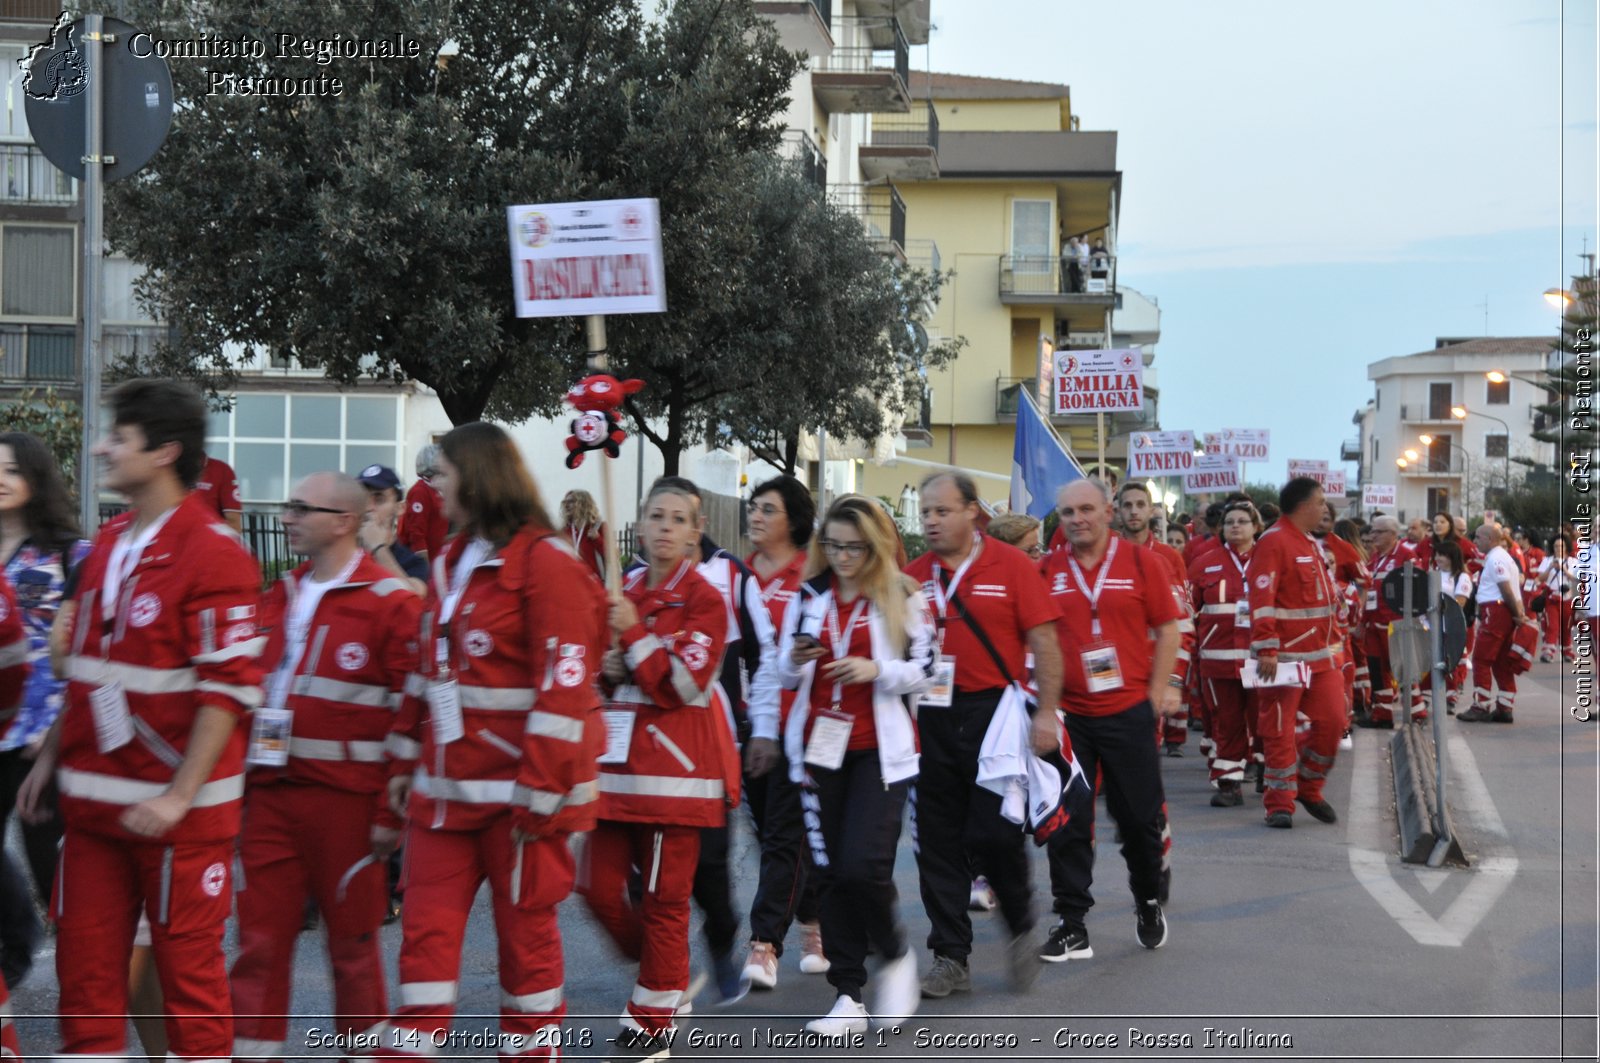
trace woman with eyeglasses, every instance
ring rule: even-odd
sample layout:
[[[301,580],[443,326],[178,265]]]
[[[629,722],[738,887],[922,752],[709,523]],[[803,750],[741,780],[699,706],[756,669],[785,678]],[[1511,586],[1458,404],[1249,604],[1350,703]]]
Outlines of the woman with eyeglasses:
[[[1046,551],[1041,542],[1041,521],[1024,513],[1006,513],[992,519],[986,534],[1020,550],[1036,561],[1042,558]]]
[[[779,679],[798,694],[784,733],[791,780],[805,785],[804,804],[821,828],[810,835],[821,883],[821,918],[829,981],[839,995],[829,1014],[806,1024],[810,1032],[835,1038],[866,1031],[870,1016],[863,1002],[868,950],[881,958],[873,1011],[881,1026],[892,1026],[914,1013],[919,997],[917,963],[899,918],[893,868],[909,786],[918,773],[918,746],[907,699],[927,688],[933,669],[932,622],[919,588],[894,566],[895,531],[889,518],[873,499],[847,494],[831,505],[807,569],[808,579],[784,616],[779,651]]]
[[[597,759],[605,746],[595,678],[606,643],[604,595],[595,578],[560,540],[513,440],[499,427],[479,422],[458,426],[444,438],[433,482],[456,536],[445,545],[421,622],[421,674],[413,677],[389,740],[391,808],[408,819],[398,1012],[391,1017],[383,1054],[402,1057],[435,1054],[455,1009],[465,924],[480,887],[488,881],[499,952],[503,1058],[554,1055],[562,1045],[564,963],[556,907],[571,891],[576,871],[568,836],[596,828]]]
[[[1242,665],[1249,652],[1250,622],[1244,579],[1250,555],[1263,528],[1261,517],[1250,502],[1234,502],[1224,509],[1221,528],[1223,546],[1193,560],[1188,573],[1194,607],[1202,694],[1206,701],[1215,750],[1209,774],[1216,791],[1209,803],[1214,807],[1237,807],[1243,804],[1242,786],[1256,707],[1255,691],[1244,688],[1241,679]]]

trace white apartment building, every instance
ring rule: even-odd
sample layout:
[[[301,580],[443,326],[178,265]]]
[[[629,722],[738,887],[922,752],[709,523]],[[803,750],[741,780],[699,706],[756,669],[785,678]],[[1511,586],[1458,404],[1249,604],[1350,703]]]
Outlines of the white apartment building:
[[[1441,511],[1472,516],[1496,507],[1496,498],[1507,485],[1517,485],[1532,468],[1554,469],[1556,445],[1535,440],[1532,433],[1545,429],[1546,419],[1537,408],[1549,401],[1549,393],[1538,384],[1547,368],[1556,364],[1552,337],[1439,338],[1434,349],[1369,363],[1368,376],[1374,386],[1373,398],[1352,418],[1360,429],[1359,440],[1347,442],[1344,457],[1359,461],[1361,483],[1394,484],[1399,518],[1407,520]]]

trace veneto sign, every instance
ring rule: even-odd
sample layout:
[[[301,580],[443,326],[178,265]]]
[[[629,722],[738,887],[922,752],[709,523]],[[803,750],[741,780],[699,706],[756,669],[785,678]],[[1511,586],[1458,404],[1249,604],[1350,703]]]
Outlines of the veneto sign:
[[[658,202],[654,198],[512,206],[507,209],[512,258],[514,298],[518,317],[570,316],[665,312],[666,304]]]
[[[1143,355],[1138,349],[1075,349],[1057,351],[1054,355],[1055,395],[1054,413],[1058,415],[1089,413],[1140,411],[1144,408],[1142,379]]]
[[[1184,475],[1184,490],[1187,495],[1237,491],[1241,489],[1239,463],[1238,458],[1208,454],[1193,458],[1189,469]]]
[[[1270,429],[1225,429],[1217,433],[1207,433],[1204,437],[1204,447],[1207,454],[1236,458],[1245,462],[1269,460],[1270,442]]]
[[[1131,436],[1130,457],[1130,476],[1176,474],[1188,471],[1194,459],[1194,432],[1169,432],[1135,433]]]

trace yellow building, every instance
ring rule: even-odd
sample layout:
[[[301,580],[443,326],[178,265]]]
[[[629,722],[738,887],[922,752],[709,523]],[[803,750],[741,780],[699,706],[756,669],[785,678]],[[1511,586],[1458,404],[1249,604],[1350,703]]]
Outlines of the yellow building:
[[[1116,234],[1121,178],[1116,162],[1116,132],[1081,132],[1066,85],[944,74],[912,73],[910,114],[875,114],[859,152],[862,172],[870,181],[892,181],[905,203],[906,250],[913,263],[932,265],[918,249],[932,248],[941,268],[955,271],[928,330],[937,336],[966,338],[967,346],[952,365],[930,375],[921,425],[907,421],[902,459],[886,465],[858,464],[858,490],[894,499],[936,464],[991,474],[977,479],[984,498],[999,501],[1007,497],[1019,390],[1038,396],[1042,337],[1060,347],[1114,347],[1112,312],[1121,304],[1116,277]],[[1120,472],[1128,432],[1154,426],[1156,396],[1148,380],[1143,414],[1106,416],[1108,463]],[[1095,418],[1079,416],[1054,419],[1058,431],[1087,469],[1096,459]],[[1095,248],[1086,269],[1063,268],[1062,249],[1073,236]]]

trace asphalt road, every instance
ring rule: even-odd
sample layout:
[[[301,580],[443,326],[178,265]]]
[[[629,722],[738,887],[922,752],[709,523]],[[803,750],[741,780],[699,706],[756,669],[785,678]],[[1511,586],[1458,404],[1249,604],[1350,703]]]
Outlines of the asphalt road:
[[[1464,870],[1418,870],[1398,862],[1387,732],[1356,731],[1354,749],[1341,753],[1327,792],[1342,820],[1328,827],[1299,814],[1292,832],[1267,830],[1255,800],[1238,809],[1211,809],[1203,761],[1192,739],[1184,759],[1163,761],[1175,839],[1169,942],[1157,952],[1139,948],[1120,855],[1110,843],[1102,847],[1096,905],[1088,920],[1095,958],[1045,968],[1030,995],[1009,994],[1002,969],[1004,928],[997,915],[975,915],[974,991],[929,1004],[898,1033],[873,1031],[859,1047],[819,1049],[787,1042],[833,1002],[824,978],[799,974],[797,941],[783,959],[778,987],[721,1011],[703,997],[682,1027],[672,1058],[871,1059],[1597,1059],[1597,770],[1600,728],[1571,721],[1558,665],[1539,665],[1526,677],[1514,726],[1443,722],[1451,773],[1449,800],[1472,867]],[[633,977],[574,898],[562,910],[572,1042],[565,1059],[604,1058]],[[480,895],[462,963],[459,1032],[492,1032],[499,1000],[492,926]],[[325,1025],[331,990],[319,932],[302,935],[296,962],[294,1046]],[[53,962],[47,952],[13,1000],[25,1053],[38,1058],[55,1048]],[[903,915],[925,961],[923,917],[909,842],[903,841],[897,871]],[[743,821],[736,847],[737,894],[748,904],[755,868],[752,841]],[[383,931],[392,980],[400,928]],[[1044,861],[1033,854],[1038,897],[1049,899]],[[306,1050],[298,1058],[330,1058],[333,1052]]]

